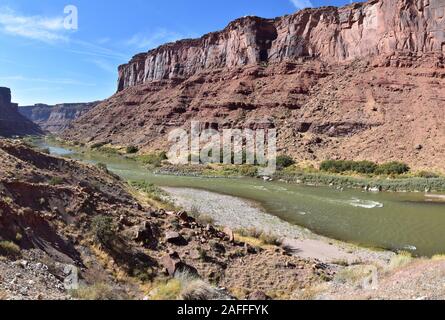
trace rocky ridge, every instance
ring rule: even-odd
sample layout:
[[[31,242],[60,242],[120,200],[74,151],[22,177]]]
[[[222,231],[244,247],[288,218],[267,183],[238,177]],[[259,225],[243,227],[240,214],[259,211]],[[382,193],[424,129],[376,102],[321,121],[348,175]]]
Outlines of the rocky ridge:
[[[91,103],[66,103],[54,105],[52,106],[44,104],[38,104],[31,106],[21,106],[17,109],[21,114],[41,127],[42,129],[51,133],[59,133],[68,128],[71,122],[78,118],[90,110],[101,102],[93,102]]]
[[[35,124],[23,116],[18,112],[18,105],[11,102],[11,89],[4,87],[0,87],[0,136],[7,137],[17,136],[32,135],[38,135],[43,133],[41,129]]]

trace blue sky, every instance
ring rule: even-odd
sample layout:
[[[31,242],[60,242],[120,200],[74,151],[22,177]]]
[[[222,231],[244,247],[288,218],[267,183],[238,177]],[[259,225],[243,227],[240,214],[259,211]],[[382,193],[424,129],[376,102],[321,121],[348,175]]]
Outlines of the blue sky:
[[[23,105],[38,103],[84,102],[107,98],[115,92],[116,88],[118,64],[126,63],[134,54],[146,51],[163,43],[183,38],[198,37],[208,32],[222,29],[233,19],[247,15],[271,17],[292,13],[305,6],[342,5],[350,0],[226,0],[222,1],[212,0],[68,0],[0,0],[0,86],[10,87],[13,92],[13,100]],[[78,30],[66,30],[64,23],[69,13],[64,13],[64,8],[68,5],[74,5],[78,11]]]

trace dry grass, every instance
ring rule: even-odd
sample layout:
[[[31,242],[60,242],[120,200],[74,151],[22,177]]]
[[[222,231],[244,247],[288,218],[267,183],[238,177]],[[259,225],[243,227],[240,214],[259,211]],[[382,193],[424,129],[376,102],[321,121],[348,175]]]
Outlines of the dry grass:
[[[8,296],[6,292],[2,290],[0,290],[0,301],[3,300],[7,300]]]
[[[86,286],[78,288],[80,289],[70,291],[71,295],[74,299],[83,300],[125,300],[129,297],[122,293],[117,291],[109,285],[104,283],[98,283],[91,286]]]
[[[400,251],[396,256],[392,257],[388,267],[389,270],[394,270],[405,266],[413,262],[414,258],[413,258],[411,253],[404,251]]]
[[[277,246],[281,245],[281,239],[277,236],[273,234],[262,231],[255,228],[251,228],[247,229],[239,229],[235,231],[236,236],[239,241],[247,243],[253,246],[261,247],[268,246]]]
[[[198,278],[194,275],[187,272],[181,272],[176,274],[175,278],[165,281],[160,281],[150,293],[150,300],[209,300],[216,299],[220,294],[209,284]]]
[[[12,258],[16,258],[20,256],[21,255],[21,251],[19,246],[12,242],[8,241],[0,241],[0,255],[5,256]]]
[[[445,260],[445,254],[437,254],[439,255],[435,255],[430,259],[433,261],[441,261]]]

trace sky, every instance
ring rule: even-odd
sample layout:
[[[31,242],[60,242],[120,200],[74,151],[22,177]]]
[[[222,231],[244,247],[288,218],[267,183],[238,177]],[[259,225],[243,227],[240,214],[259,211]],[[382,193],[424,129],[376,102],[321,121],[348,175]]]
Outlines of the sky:
[[[39,103],[53,104],[71,102],[87,102],[109,98],[117,89],[117,69],[119,65],[128,62],[134,54],[147,51],[164,43],[186,38],[195,38],[209,32],[223,29],[230,21],[243,16],[252,15],[270,18],[292,13],[305,7],[316,7],[328,5],[340,6],[351,2],[349,0],[242,0],[110,0],[0,0],[0,85],[11,88],[14,102],[24,105]]]

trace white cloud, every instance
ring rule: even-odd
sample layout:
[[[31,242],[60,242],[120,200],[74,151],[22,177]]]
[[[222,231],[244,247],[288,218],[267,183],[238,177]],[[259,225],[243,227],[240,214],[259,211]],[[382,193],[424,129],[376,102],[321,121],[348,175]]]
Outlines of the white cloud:
[[[116,65],[109,62],[105,60],[99,59],[93,59],[88,61],[92,63],[102,70],[110,73],[117,74],[117,69],[118,69]]]
[[[290,0],[296,8],[301,9],[312,7],[314,6],[310,0]]]
[[[3,7],[4,8],[0,8],[0,31],[12,35],[47,42],[62,41],[66,41],[69,39],[65,35],[67,31],[64,27],[64,16],[56,17],[46,17],[37,15],[35,16],[26,16],[18,14],[14,11],[12,9]]]
[[[146,35],[140,33],[136,34],[126,41],[125,42],[126,45],[135,47],[141,49],[151,49],[168,42],[173,42],[186,37],[179,33],[170,31],[162,28],[159,29],[157,29],[152,34]]]
[[[73,79],[65,78],[56,78],[52,79],[46,78],[39,78],[27,77],[20,75],[16,75],[12,76],[0,76],[0,80],[3,81],[18,81],[25,82],[42,83],[55,84],[70,85],[87,86],[89,87],[96,86],[96,84],[90,83],[86,83],[86,82]]]

